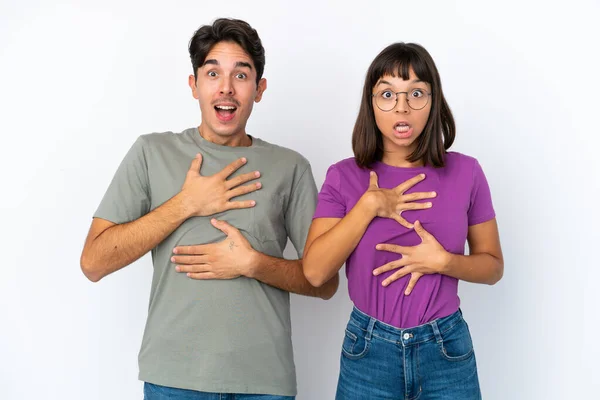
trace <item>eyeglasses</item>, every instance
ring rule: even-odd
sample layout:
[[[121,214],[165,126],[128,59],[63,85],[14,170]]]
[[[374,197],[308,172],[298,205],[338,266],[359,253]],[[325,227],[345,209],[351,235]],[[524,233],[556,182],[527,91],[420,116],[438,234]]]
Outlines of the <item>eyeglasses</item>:
[[[414,110],[419,110],[424,108],[428,104],[431,93],[423,89],[418,88],[408,92],[394,92],[388,88],[371,95],[375,98],[375,103],[380,110],[385,112],[393,110],[396,107],[400,94],[405,93],[407,101],[409,107]]]

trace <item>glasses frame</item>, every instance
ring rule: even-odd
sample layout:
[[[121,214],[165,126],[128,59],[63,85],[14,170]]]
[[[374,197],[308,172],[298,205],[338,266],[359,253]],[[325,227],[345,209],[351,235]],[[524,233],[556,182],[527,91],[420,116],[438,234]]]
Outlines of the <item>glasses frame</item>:
[[[422,90],[427,96],[427,101],[422,107],[418,108],[411,106],[410,101],[408,97],[409,92],[405,91],[396,92],[392,92],[396,97],[395,102],[393,107],[388,110],[382,109],[379,105],[375,97],[385,91],[392,91],[389,89],[383,89],[371,95],[375,100],[375,104],[377,108],[384,112],[388,112],[393,110],[397,107],[398,101],[400,97],[399,94],[406,94],[406,101],[409,107],[414,110],[420,110],[424,108],[429,104],[429,100],[432,95],[430,91],[423,89],[414,89],[410,92],[417,90]]]

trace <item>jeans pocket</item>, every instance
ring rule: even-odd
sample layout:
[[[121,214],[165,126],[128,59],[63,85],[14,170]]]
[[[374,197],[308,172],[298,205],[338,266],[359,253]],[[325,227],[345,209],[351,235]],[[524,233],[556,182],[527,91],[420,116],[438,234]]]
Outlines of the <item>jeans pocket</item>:
[[[446,331],[442,333],[442,340],[439,344],[441,354],[443,358],[449,361],[463,361],[468,359],[474,355],[474,349],[470,333],[465,321],[461,319],[459,322]]]
[[[145,382],[144,385],[143,389],[144,395],[144,400],[159,400],[165,396],[161,397],[161,393],[159,392],[160,388],[160,386]]]
[[[349,322],[346,328],[342,348],[343,355],[348,358],[353,360],[357,360],[363,357],[368,353],[370,346],[370,341],[366,339],[365,334],[366,332],[351,322]]]

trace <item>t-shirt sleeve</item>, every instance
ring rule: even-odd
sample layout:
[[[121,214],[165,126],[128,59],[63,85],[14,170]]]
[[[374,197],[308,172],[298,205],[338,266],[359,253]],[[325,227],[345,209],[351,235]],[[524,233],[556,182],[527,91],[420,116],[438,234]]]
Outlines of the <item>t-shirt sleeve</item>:
[[[310,227],[311,223],[311,218],[315,209],[317,198],[317,189],[310,164],[294,177],[294,182],[291,193],[285,213],[285,224],[287,233],[298,254],[298,258],[302,258],[304,248]]]
[[[470,203],[468,211],[468,226],[479,224],[495,218],[495,212],[492,201],[490,189],[485,175],[479,162],[475,160],[473,171],[473,185],[471,190]]]
[[[149,212],[151,203],[149,193],[149,184],[145,142],[141,135],[131,147],[122,161],[117,170],[93,217],[105,219],[117,224],[121,224],[135,220],[141,217]]]
[[[340,192],[341,190],[341,177],[338,169],[334,164],[328,168],[324,182],[318,195],[318,200],[316,209],[313,218],[343,218],[346,214],[346,207],[345,202]]]

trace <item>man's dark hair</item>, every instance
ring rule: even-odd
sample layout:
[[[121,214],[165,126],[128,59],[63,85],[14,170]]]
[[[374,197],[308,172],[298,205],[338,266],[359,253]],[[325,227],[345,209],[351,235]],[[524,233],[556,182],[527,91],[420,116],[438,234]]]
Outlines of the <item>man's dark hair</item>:
[[[207,55],[214,46],[220,42],[230,42],[238,44],[251,58],[256,69],[256,83],[258,84],[263,75],[265,63],[265,52],[260,39],[256,30],[251,27],[247,22],[237,19],[223,18],[219,18],[210,25],[201,26],[194,34],[189,43],[189,52],[193,68],[195,78],[197,78],[197,71],[204,63]]]

